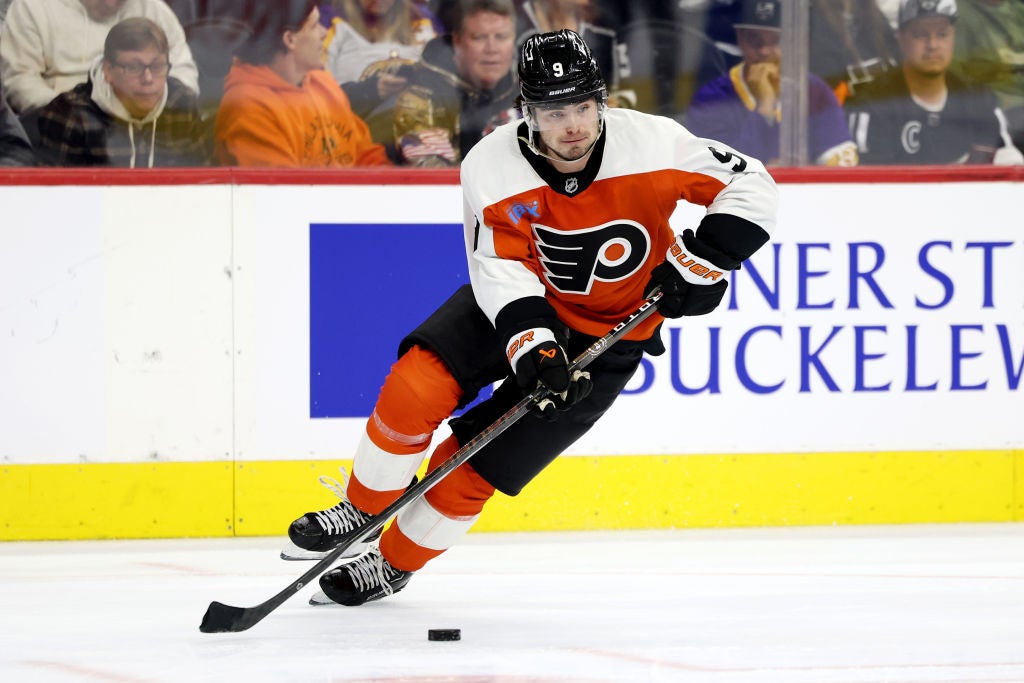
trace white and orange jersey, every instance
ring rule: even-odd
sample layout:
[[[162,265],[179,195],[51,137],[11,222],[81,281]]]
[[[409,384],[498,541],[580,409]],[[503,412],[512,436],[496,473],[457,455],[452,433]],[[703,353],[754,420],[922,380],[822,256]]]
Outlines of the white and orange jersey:
[[[564,324],[587,335],[601,336],[640,305],[652,269],[662,262],[675,237],[668,221],[681,199],[708,208],[697,233],[720,250],[742,260],[763,244],[774,229],[777,204],[776,186],[761,162],[740,154],[726,145],[696,137],[673,120],[624,109],[609,109],[605,115],[605,129],[585,170],[563,175],[519,143],[526,128],[515,122],[501,126],[474,146],[461,165],[469,273],[478,304],[493,324],[508,304],[533,297],[545,297]],[[641,341],[650,337],[662,318],[654,315],[627,336]]]

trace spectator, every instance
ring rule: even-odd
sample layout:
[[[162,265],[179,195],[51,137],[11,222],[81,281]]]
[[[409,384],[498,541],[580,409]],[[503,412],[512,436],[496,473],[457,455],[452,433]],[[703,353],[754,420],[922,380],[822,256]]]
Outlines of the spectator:
[[[518,117],[514,104],[517,90],[512,71],[515,47],[514,11],[510,0],[467,0],[456,7],[451,34],[433,39],[425,46],[422,58],[410,72],[408,86],[395,96],[382,103],[366,118],[374,139],[385,144],[391,157],[397,161],[418,166],[447,166],[459,164],[464,155],[488,132],[498,125]]]
[[[0,167],[23,166],[31,166],[36,164],[32,148],[28,138],[19,120],[7,105],[2,89],[0,87]]]
[[[40,156],[44,164],[60,166],[172,167],[207,165],[209,161],[209,149],[194,92],[168,73],[170,68],[169,45],[166,35],[156,23],[143,17],[131,17],[120,22],[111,29],[105,41],[103,54],[90,71],[89,80],[58,96],[38,112]]]
[[[436,35],[443,35],[446,31],[445,26],[432,7],[433,3],[426,0],[409,0],[416,14],[429,21],[431,25],[431,31]],[[341,4],[341,0],[332,0],[332,2],[325,2],[319,5],[321,16],[320,22],[326,27],[330,28],[335,18],[339,17],[339,12],[335,7]]]
[[[278,167],[343,167],[390,164],[383,147],[372,142],[366,125],[352,110],[348,99],[338,84],[323,67],[323,42],[328,30],[319,23],[319,11],[315,0],[281,0],[272,6],[254,29],[252,36],[240,49],[225,81],[225,87],[215,125],[215,147],[218,162],[225,165]]]
[[[898,39],[902,54],[901,68],[885,74],[862,88],[848,102],[850,128],[857,143],[862,161],[867,164],[1019,163],[1024,160],[1010,142],[1002,113],[991,90],[983,86],[966,82],[948,71],[953,57],[957,8],[955,0],[902,0],[900,5]]]
[[[865,82],[896,64],[898,53],[893,28],[876,0],[809,0],[809,42],[808,69],[832,87],[840,103],[858,83]],[[724,60],[732,67],[743,55],[732,56],[739,51],[734,24],[739,22],[744,3],[740,0],[697,0],[693,5],[706,6],[704,23],[708,35],[717,45]],[[683,14],[693,14],[692,10]]]
[[[1017,148],[1024,151],[1024,3],[1020,0],[959,0],[954,60],[951,70],[967,80],[985,84],[993,90],[1006,118],[1011,139]]]
[[[330,30],[327,39],[327,68],[344,87],[355,112],[362,117],[369,115],[377,105],[398,93],[408,85],[408,75],[412,66],[420,59],[425,44],[444,30],[427,8],[412,0],[336,0],[332,5],[323,5],[331,13]]]
[[[376,100],[383,100],[398,92],[407,85],[407,79],[399,73],[401,67],[410,65],[419,60],[425,44],[437,35],[431,19],[411,0],[335,0],[333,6],[336,13],[327,40],[327,68],[339,83],[366,81]]]
[[[894,33],[888,21],[875,0],[811,0],[809,7],[809,70],[818,75],[832,87],[840,103],[861,84],[869,81],[897,64],[899,52]]]
[[[717,139],[747,154],[778,164],[779,153],[781,32],[779,0],[747,0],[743,5],[741,19],[735,26],[738,44],[744,59],[727,73],[697,90],[687,114],[687,127],[698,136]],[[857,151],[846,126],[842,110],[833,92],[825,82],[813,74],[808,75],[808,153],[813,163],[831,166],[854,166],[857,162]]]
[[[170,46],[171,74],[194,92],[198,92],[198,74],[181,25],[174,13],[163,0],[14,0],[10,7],[0,41],[0,75],[6,87],[9,104],[20,116],[49,102],[56,96],[87,80],[90,68],[102,52],[106,36],[114,25],[129,17],[145,17],[155,22],[167,35]]]

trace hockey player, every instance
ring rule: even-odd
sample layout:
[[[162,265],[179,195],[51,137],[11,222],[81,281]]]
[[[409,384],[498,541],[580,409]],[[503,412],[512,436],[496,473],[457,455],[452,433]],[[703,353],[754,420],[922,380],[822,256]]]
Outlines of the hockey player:
[[[434,430],[484,387],[508,376],[491,397],[449,422],[453,434],[434,449],[429,467],[435,467],[541,384],[554,394],[402,511],[368,552],[323,574],[314,602],[358,605],[402,590],[415,571],[456,543],[473,524],[496,489],[513,496],[600,419],[626,385],[645,353],[664,353],[658,330],[663,317],[709,314],[721,301],[727,286],[726,276],[767,241],[776,221],[777,189],[762,164],[719,143],[697,138],[673,120],[606,106],[606,87],[587,46],[575,32],[564,30],[529,37],[520,50],[519,72],[523,121],[502,125],[476,145],[461,165],[470,281],[404,340],[355,454],[353,472],[341,503],[328,510],[307,514],[292,523],[288,535],[298,546],[321,552],[335,547],[338,537],[384,509],[404,491],[426,455]],[[597,358],[585,372],[568,373],[568,361],[639,306],[655,284],[663,289],[658,311]],[[680,199],[708,207],[697,229],[674,235],[668,222]]]

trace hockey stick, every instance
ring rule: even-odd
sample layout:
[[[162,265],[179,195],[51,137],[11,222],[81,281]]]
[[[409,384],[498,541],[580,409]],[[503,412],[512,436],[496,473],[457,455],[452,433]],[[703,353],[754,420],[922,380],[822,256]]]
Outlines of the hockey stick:
[[[342,535],[340,543],[322,559],[276,595],[262,603],[252,607],[235,607],[215,601],[210,603],[199,628],[202,633],[236,632],[247,630],[259,622],[328,568],[350,547],[382,529],[390,519],[409,504],[422,496],[442,479],[484,447],[530,411],[535,404],[549,393],[546,388],[539,387],[520,401],[416,484],[408,489],[380,513],[361,526]],[[656,304],[662,295],[656,289],[644,303],[603,337],[595,341],[571,363],[570,372],[584,369],[608,348],[656,310]]]

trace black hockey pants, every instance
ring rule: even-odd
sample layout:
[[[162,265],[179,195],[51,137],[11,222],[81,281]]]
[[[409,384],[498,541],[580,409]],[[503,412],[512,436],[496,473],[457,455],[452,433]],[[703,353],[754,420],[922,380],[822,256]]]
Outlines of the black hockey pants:
[[[468,464],[500,492],[514,496],[561,453],[589,430],[614,402],[636,370],[648,343],[621,340],[608,349],[588,366],[594,389],[588,397],[560,413],[557,420],[549,421],[534,413],[526,415],[474,455]],[[401,343],[400,355],[414,344],[431,350],[443,360],[463,390],[462,406],[472,401],[484,387],[509,376],[511,371],[492,326],[476,304],[469,285],[462,287]],[[460,445],[470,440],[516,404],[523,397],[513,377],[499,386],[491,397],[449,422]],[[573,359],[593,342],[594,338],[570,331],[568,354]]]

